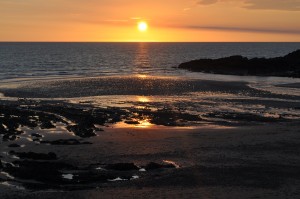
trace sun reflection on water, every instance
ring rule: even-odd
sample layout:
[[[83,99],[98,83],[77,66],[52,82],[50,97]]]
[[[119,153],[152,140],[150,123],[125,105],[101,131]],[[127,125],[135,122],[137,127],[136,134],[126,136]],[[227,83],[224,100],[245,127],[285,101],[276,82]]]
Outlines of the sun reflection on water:
[[[153,126],[153,123],[152,125],[148,119],[143,120],[137,121],[140,123],[134,126],[137,128],[151,128],[149,127]]]
[[[148,75],[140,74],[136,76],[141,79],[145,79],[149,77]]]
[[[149,119],[141,119],[135,118],[137,119],[133,119],[129,121],[121,122],[115,124],[114,127],[119,128],[138,128],[143,129],[150,128],[154,127],[154,124],[151,123]]]
[[[142,96],[138,96],[137,99],[139,102],[144,102],[142,103],[149,102],[150,102],[150,99],[148,97]]]

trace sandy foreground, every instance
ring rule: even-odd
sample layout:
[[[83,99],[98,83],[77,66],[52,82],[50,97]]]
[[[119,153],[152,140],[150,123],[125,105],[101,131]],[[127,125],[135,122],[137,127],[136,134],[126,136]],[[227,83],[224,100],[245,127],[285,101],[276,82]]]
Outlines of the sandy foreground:
[[[212,126],[195,129],[161,128],[150,129],[136,128],[117,129],[111,128],[107,129],[94,139],[94,144],[81,150],[81,146],[62,146],[53,148],[53,152],[59,153],[61,157],[65,157],[67,162],[87,164],[91,159],[95,162],[131,162],[141,165],[151,161],[160,162],[166,160],[174,162],[180,166],[179,168],[142,172],[137,172],[141,179],[103,184],[96,189],[71,191],[32,191],[20,190],[1,185],[0,198],[300,198],[300,170],[299,166],[300,160],[300,135],[299,124],[273,124],[232,128],[224,128]],[[88,156],[88,160],[84,159]]]
[[[0,157],[0,198],[231,198],[300,198],[300,147],[299,96],[294,95],[276,94],[267,91],[250,88],[247,83],[159,79],[105,78],[74,81],[62,81],[39,84],[27,85],[16,88],[0,90],[7,96],[16,97],[36,97],[36,99],[5,99],[0,101],[0,130],[1,134]],[[54,100],[49,98],[68,98],[68,100]],[[143,95],[153,92],[151,96]]]

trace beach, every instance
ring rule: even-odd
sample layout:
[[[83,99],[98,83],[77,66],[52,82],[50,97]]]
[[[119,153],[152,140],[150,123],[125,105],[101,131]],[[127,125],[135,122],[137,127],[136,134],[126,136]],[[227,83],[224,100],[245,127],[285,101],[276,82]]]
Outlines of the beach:
[[[1,147],[1,198],[34,198],[38,197],[49,198],[142,198],[242,198],[295,198],[299,196],[300,175],[299,140],[300,96],[275,93],[250,87],[248,82],[236,82],[145,76],[79,78],[63,80],[41,81],[18,84],[0,89],[4,96],[1,101],[1,122],[4,129]]]
[[[153,198],[169,197],[180,198],[184,197],[207,198],[249,198],[253,197],[262,198],[297,198],[299,194],[299,181],[300,177],[299,168],[299,131],[297,127],[299,123],[291,124],[252,126],[232,128],[213,126],[209,126],[196,129],[178,129],[174,128],[156,129],[129,128],[113,129],[107,129],[93,140],[93,144],[86,147],[82,151],[82,146],[54,146],[41,147],[37,150],[33,147],[26,150],[46,153],[50,150],[58,154],[59,160],[84,168],[93,163],[133,163],[137,165],[145,165],[151,162],[162,163],[166,161],[174,162],[178,167],[156,169],[145,171],[134,170],[130,171],[115,171],[120,175],[137,175],[139,179],[131,180],[90,184],[96,187],[83,189],[73,185],[75,190],[67,190],[71,187],[66,186],[66,190],[29,191],[1,185],[1,198],[34,198],[38,197],[49,198],[100,198],[130,198],[134,197]],[[83,175],[84,171],[77,173]]]

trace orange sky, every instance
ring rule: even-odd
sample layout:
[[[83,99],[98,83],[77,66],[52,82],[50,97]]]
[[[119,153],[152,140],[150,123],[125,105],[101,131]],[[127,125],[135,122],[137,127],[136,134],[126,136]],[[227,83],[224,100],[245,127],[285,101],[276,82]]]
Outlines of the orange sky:
[[[300,0],[182,0],[178,1],[170,0],[102,0],[0,0],[0,41],[175,41],[255,41],[300,41]],[[149,28],[146,32],[139,32],[136,25],[139,20],[147,21]]]

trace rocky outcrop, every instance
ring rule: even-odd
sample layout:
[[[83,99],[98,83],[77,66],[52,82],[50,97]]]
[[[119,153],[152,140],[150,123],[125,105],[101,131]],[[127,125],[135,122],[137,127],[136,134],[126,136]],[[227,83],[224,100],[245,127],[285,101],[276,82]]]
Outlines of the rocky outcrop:
[[[300,77],[300,49],[283,57],[269,58],[256,58],[248,59],[247,57],[239,56],[240,55],[216,59],[201,59],[188,62],[180,64],[179,68],[188,70],[196,72],[201,72],[219,74],[233,75],[268,76],[298,77]]]

